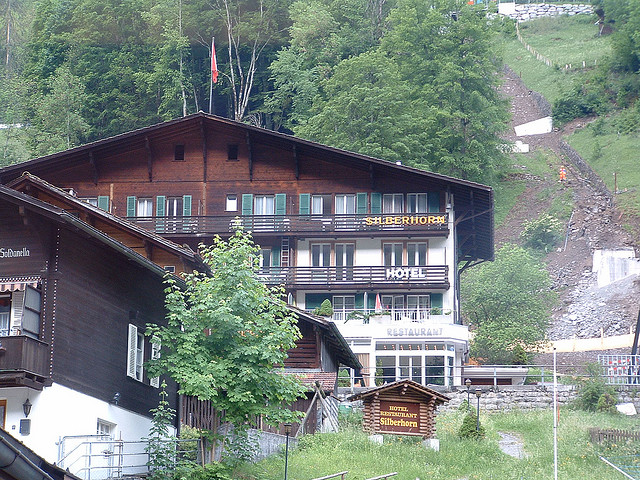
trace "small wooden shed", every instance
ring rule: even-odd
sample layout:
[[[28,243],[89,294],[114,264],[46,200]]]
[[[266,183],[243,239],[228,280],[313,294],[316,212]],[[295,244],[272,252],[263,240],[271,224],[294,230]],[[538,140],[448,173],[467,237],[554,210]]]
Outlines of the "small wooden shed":
[[[352,396],[349,400],[362,400],[364,404],[363,429],[371,434],[380,433],[420,436],[424,438],[434,438],[436,433],[435,420],[436,408],[450,400],[450,398],[432,389],[410,380],[401,380],[378,387]]]

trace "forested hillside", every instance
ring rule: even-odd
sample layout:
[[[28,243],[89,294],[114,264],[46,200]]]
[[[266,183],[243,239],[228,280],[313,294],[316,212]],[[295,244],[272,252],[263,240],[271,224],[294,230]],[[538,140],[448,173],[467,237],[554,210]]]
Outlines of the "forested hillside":
[[[494,40],[500,20],[487,21],[484,9],[448,0],[197,0],[186,2],[179,0],[3,0],[1,53],[3,59],[0,116],[4,129],[1,162],[6,164],[50,153],[201,110],[209,112],[210,61],[211,41],[214,36],[220,77],[213,87],[213,113],[379,157],[466,178],[485,181],[502,168],[505,158],[497,147],[508,117],[506,103],[495,93],[501,64]]]

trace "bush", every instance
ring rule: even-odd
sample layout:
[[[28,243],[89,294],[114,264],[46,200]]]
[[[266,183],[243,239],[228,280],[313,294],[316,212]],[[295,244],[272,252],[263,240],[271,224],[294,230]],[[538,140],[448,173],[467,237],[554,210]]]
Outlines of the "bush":
[[[205,467],[192,465],[180,467],[173,473],[173,480],[233,480],[231,473],[228,467],[220,463],[213,463],[203,466]]]
[[[334,313],[332,305],[330,299],[326,299],[322,302],[320,307],[314,310],[314,314],[325,317],[331,317]]]
[[[544,213],[534,220],[524,222],[521,236],[524,241],[526,246],[547,252],[559,241],[562,225],[559,220],[551,215]]]
[[[457,435],[461,438],[482,439],[485,437],[485,428],[481,425],[477,429],[478,419],[474,411],[471,411],[464,417],[463,422]]]
[[[577,397],[574,402],[574,406],[579,409],[592,412],[599,411],[609,411],[612,404],[614,408],[617,401],[617,395],[613,387],[606,385],[602,376],[601,365],[592,363],[586,366],[588,377],[580,382],[580,389]]]
[[[562,125],[574,119],[599,114],[606,113],[608,101],[605,96],[594,91],[584,91],[584,89],[579,87],[555,101],[552,108],[552,115],[554,124]]]

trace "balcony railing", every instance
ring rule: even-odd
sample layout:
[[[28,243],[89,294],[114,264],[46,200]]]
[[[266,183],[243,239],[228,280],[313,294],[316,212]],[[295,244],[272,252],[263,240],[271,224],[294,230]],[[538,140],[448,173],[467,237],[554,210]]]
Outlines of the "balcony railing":
[[[267,284],[276,285],[285,285],[285,287],[352,286],[387,288],[395,288],[409,284],[415,287],[445,289],[449,289],[448,270],[448,265],[430,265],[432,266],[409,267],[355,266],[299,267],[274,267],[262,268],[259,273],[260,278]]]
[[[429,308],[408,307],[406,308],[396,308],[377,312],[372,309],[335,309],[332,318],[335,322],[362,324],[394,324],[400,322],[423,323],[432,324],[441,323],[452,324],[454,317],[452,310],[443,309],[435,307]]]
[[[262,215],[240,216],[200,216],[178,217],[129,217],[128,220],[136,223],[140,226],[160,234],[210,234],[232,232],[239,227],[254,233],[284,233],[291,234],[361,232],[395,232],[402,231],[427,232],[439,235],[449,235],[448,213],[440,212],[438,213],[389,214],[309,215]]]
[[[49,382],[48,364],[49,354],[49,345],[39,340],[26,336],[21,335],[0,337],[0,386],[29,386],[40,389]]]

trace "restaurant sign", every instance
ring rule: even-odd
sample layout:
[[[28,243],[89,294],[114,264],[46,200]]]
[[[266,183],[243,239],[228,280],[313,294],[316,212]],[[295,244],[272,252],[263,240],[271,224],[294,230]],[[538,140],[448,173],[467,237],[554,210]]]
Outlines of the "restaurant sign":
[[[365,217],[364,220],[366,226],[415,226],[438,225],[443,225],[447,223],[446,215],[384,215],[386,216]]]
[[[6,258],[10,258],[29,257],[31,252],[25,247],[19,249],[15,249],[4,247],[0,247],[0,259]]]
[[[380,421],[379,419],[378,431],[386,433],[407,434],[415,434],[420,433],[420,403],[389,401],[380,400]]]

